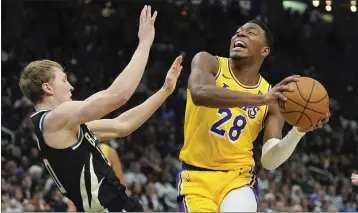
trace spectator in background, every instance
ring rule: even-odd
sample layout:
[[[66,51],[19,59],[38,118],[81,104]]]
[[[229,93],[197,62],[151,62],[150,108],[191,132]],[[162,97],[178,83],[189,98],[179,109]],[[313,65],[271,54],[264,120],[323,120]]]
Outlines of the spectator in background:
[[[358,174],[352,174],[351,178],[352,180],[352,182],[354,185],[358,185]]]
[[[140,184],[144,185],[143,184],[147,183],[147,179],[145,175],[141,172],[141,165],[139,163],[135,163],[134,162],[132,171],[128,171],[128,172],[124,174],[126,180],[128,184],[129,185],[136,184],[136,183]]]

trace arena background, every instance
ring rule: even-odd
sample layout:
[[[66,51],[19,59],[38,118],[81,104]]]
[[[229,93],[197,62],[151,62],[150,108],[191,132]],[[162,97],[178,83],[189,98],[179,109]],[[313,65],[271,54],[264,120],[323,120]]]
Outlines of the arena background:
[[[268,23],[274,33],[275,41],[274,53],[264,64],[261,73],[273,85],[292,73],[315,78],[324,84],[330,96],[331,120],[323,129],[305,135],[290,160],[272,172],[261,169],[259,175],[260,211],[357,211],[358,196],[357,187],[350,184],[350,175],[358,170],[358,82],[358,16],[354,9],[354,1],[347,0],[335,1],[285,1],[273,0],[237,1],[233,0],[219,1],[194,0],[190,1],[161,0],[151,1],[129,1],[59,0],[55,1],[3,0],[2,4],[1,87],[1,148],[2,152],[1,187],[1,211],[6,212],[33,211],[67,211],[67,200],[59,193],[40,160],[29,115],[34,110],[22,95],[18,85],[19,73],[29,61],[46,58],[57,61],[64,66],[75,89],[75,99],[83,99],[95,92],[108,86],[116,75],[123,69],[130,59],[138,43],[137,31],[139,14],[144,4],[151,4],[159,13],[156,23],[156,35],[144,77],[135,94],[126,105],[107,117],[112,116],[142,102],[162,85],[167,69],[178,54],[184,55],[184,68],[175,92],[148,122],[137,131],[127,137],[107,142],[118,151],[124,167],[124,174],[129,185],[128,192],[140,200],[146,211],[179,211],[176,201],[175,178],[181,165],[177,157],[183,142],[183,123],[187,82],[190,71],[190,63],[195,53],[205,50],[216,55],[227,56],[231,37],[239,25],[251,19],[260,19]],[[261,136],[256,143],[261,145]],[[319,7],[312,6],[318,2]]]

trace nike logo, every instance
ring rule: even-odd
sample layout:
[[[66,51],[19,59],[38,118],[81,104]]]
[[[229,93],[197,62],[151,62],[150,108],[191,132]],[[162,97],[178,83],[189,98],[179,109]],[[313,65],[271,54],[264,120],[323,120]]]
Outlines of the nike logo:
[[[222,75],[223,77],[227,79],[231,79],[232,80],[234,78],[226,77],[223,73]]]

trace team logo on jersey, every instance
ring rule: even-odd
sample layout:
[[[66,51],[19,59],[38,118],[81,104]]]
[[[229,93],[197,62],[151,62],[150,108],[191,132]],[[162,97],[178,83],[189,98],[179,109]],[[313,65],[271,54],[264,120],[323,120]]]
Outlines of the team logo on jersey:
[[[90,142],[92,146],[96,147],[96,139],[93,137],[87,132],[85,132],[85,138]]]
[[[229,88],[229,85],[228,85],[224,83],[223,84],[223,88]]]
[[[251,119],[255,119],[257,115],[258,111],[260,111],[260,108],[257,106],[253,107],[238,107],[242,110],[246,112],[247,112],[249,118]]]

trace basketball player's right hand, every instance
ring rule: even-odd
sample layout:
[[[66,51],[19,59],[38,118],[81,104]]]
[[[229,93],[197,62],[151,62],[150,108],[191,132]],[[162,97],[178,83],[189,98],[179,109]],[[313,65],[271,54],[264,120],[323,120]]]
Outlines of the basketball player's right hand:
[[[272,88],[265,96],[264,103],[265,101],[265,104],[277,103],[278,100],[287,101],[287,97],[286,97],[281,93],[284,92],[291,92],[295,90],[286,84],[299,81],[300,76],[298,75],[293,75],[284,79],[279,83]]]
[[[147,45],[151,46],[153,42],[155,34],[155,30],[154,25],[157,15],[157,11],[154,12],[152,16],[151,11],[151,6],[149,6],[145,5],[141,12],[140,19],[138,35],[140,44]]]
[[[173,63],[166,76],[166,78],[164,84],[162,88],[168,95],[172,94],[175,89],[177,80],[180,74],[183,67],[182,68],[181,64],[183,60],[182,56],[178,56]]]

